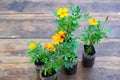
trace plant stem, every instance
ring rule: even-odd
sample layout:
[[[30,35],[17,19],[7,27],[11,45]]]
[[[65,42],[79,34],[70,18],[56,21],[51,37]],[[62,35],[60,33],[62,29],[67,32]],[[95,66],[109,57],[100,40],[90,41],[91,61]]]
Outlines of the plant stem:
[[[90,54],[92,52],[92,48],[93,42],[92,44],[92,39],[90,39],[90,46],[89,44],[90,50]]]

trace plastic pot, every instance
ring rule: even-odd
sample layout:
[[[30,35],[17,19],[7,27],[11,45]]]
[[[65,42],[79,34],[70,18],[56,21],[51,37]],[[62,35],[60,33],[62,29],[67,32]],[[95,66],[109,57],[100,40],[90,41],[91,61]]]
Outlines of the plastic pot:
[[[37,63],[36,61],[34,62],[36,69],[41,69],[44,65],[44,63],[43,62],[39,60]]]
[[[43,72],[44,71],[40,71],[40,76],[41,80],[57,80],[58,75],[59,74],[54,71],[52,73],[54,74],[50,75],[46,75],[46,77]]]
[[[67,75],[73,75],[77,73],[77,63],[70,63],[74,66],[73,67],[68,69],[64,67],[64,70]]]
[[[91,55],[88,55],[85,51],[85,46],[87,45],[84,45],[84,50],[82,52],[82,65],[85,67],[93,67],[95,60],[96,55],[95,50],[93,45],[92,47],[92,51]]]

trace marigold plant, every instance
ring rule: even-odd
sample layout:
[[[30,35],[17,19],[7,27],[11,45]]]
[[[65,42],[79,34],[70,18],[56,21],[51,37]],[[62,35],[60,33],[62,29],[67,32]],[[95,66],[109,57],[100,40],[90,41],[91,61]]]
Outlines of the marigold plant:
[[[46,53],[44,48],[42,46],[40,42],[37,42],[32,40],[28,42],[29,49],[28,47],[27,51],[28,55],[30,58],[30,62],[35,63],[33,62],[37,62],[41,60],[41,61],[46,57]]]
[[[60,54],[60,58],[61,56],[64,61],[64,65],[67,69],[68,68],[72,67],[71,63],[76,62],[78,61],[77,52],[76,52],[77,50],[76,49],[77,45],[76,45],[78,42],[76,38],[73,34],[74,31],[80,27],[79,21],[81,20],[79,19],[86,19],[90,18],[89,14],[87,13],[83,14],[82,12],[81,14],[81,10],[79,6],[78,6],[74,8],[71,6],[63,8],[61,7],[57,9],[59,10],[54,11],[53,14],[54,15],[58,18],[54,21],[58,26],[58,29],[56,31],[57,33],[56,34],[52,36],[52,42],[56,44],[56,48],[58,52],[59,50]]]
[[[58,29],[56,31],[58,32],[62,30],[63,31],[69,36],[67,37],[71,37],[73,32],[80,27],[79,20],[82,19],[86,19],[90,18],[89,14],[88,13],[82,14],[81,11],[80,7],[78,6],[74,8],[71,7],[73,6],[68,6],[70,7],[65,8],[67,7],[63,8],[61,7],[57,9],[59,10],[55,11],[52,12],[54,16],[55,15],[57,17],[59,17],[54,21],[57,25],[58,23]]]
[[[91,49],[93,45],[99,42],[102,38],[106,38],[107,36],[106,32],[103,27],[107,20],[108,20],[108,16],[105,21],[99,20],[98,21],[94,18],[92,18],[88,20],[89,24],[87,28],[85,29],[83,34],[81,34],[81,39],[86,45],[90,46],[87,51],[87,53],[91,53]]]
[[[48,43],[43,46],[42,46],[40,42],[33,41],[29,41],[28,43],[28,47],[27,51],[28,55],[31,59],[31,62],[39,62],[37,61],[42,60],[45,64],[44,68],[43,70],[45,75],[49,74],[50,76],[52,73],[52,71],[58,72],[56,71],[60,70],[64,65],[66,69],[67,68],[71,68],[72,67],[72,63],[76,63],[78,60],[77,52],[79,45],[78,47],[79,42],[77,40],[76,36],[74,36],[73,32],[79,28],[80,28],[81,25],[79,24],[80,20],[88,20],[89,25],[88,26],[85,30],[83,34],[81,35],[81,39],[86,45],[90,45],[91,46],[95,44],[99,42],[101,38],[107,37],[106,33],[103,29],[103,26],[106,22],[108,18],[107,17],[105,21],[98,20],[94,18],[91,18],[88,13],[81,13],[81,8],[78,6],[74,8],[71,6],[67,7],[61,7],[57,9],[58,10],[52,12],[55,17],[56,15],[56,20],[54,21],[57,25],[58,29],[57,27],[56,33],[52,36],[52,40]],[[91,47],[88,50],[88,54],[91,50]]]

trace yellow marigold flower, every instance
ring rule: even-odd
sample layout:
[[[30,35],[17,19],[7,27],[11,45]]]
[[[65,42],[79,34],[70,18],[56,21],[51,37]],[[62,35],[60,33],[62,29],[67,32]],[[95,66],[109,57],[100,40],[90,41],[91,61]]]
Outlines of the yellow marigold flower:
[[[32,42],[29,47],[30,50],[34,50],[36,47],[36,42]]]
[[[57,15],[61,16],[59,17],[62,18],[69,16],[68,15],[68,8],[59,8],[57,11]]]
[[[87,21],[92,25],[97,25],[98,23],[98,21],[94,18],[90,19]]]
[[[44,48],[51,51],[55,51],[55,48],[53,44],[51,43],[49,43],[45,45]]]

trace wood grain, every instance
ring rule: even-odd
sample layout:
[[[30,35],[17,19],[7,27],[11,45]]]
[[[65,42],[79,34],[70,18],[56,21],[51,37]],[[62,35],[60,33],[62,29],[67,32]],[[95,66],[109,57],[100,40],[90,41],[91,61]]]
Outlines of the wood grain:
[[[56,17],[49,13],[42,14],[40,13],[0,13],[0,19],[3,20],[20,20],[18,19],[22,20],[20,19],[24,20],[28,20],[30,19],[37,20],[55,20],[56,18]],[[119,20],[120,19],[120,15],[119,12],[114,12],[108,13],[110,14],[103,12],[104,13],[99,13],[95,12],[97,13],[90,13],[89,12],[90,16],[95,17],[95,18],[104,20],[108,15],[109,19],[110,20]]]
[[[19,62],[20,63],[24,63],[29,62],[29,58],[27,57],[27,53],[26,51],[28,47],[27,45],[26,45],[29,40],[34,40],[38,42],[40,41],[41,42],[43,46],[47,43],[51,42],[51,39],[0,39],[0,56],[3,56],[0,59],[0,63],[15,63]],[[118,39],[102,39],[100,43],[95,45],[95,47],[98,59],[97,57],[96,61],[100,62],[98,61],[105,62],[109,62],[107,61],[112,62],[113,60],[113,63],[115,58],[115,61],[119,62],[120,60],[119,61],[120,53],[119,55],[120,47],[120,40]],[[83,46],[82,42],[80,40],[81,44],[79,45],[80,49],[78,50],[79,60],[81,61]]]
[[[42,20],[36,20],[32,19],[26,20],[22,19],[10,20],[6,20],[2,19],[4,20],[0,20],[0,38],[11,38],[9,37],[14,38],[39,38],[50,39],[53,34],[55,34],[56,28],[57,30],[57,25],[53,23],[53,20],[46,19]],[[113,33],[110,33],[109,37],[112,38],[120,38],[120,32],[119,34],[120,28],[119,29],[120,23],[120,21],[118,20],[109,20],[105,25],[104,27],[107,28],[111,28],[111,29]],[[75,31],[75,35],[77,35],[77,36],[81,34],[83,31],[85,26],[86,27],[88,25],[87,21],[85,22],[86,21],[81,21],[80,24],[81,24],[81,28]]]
[[[60,71],[58,75],[58,80],[97,80],[95,79],[99,80],[103,79],[108,80],[119,80],[120,76],[119,77],[120,73],[120,69],[118,67],[118,69],[114,67],[115,65],[111,68],[110,69],[111,63],[107,62],[106,61],[103,65],[103,62],[96,62],[95,66],[92,68],[85,68],[81,66],[81,61],[80,63],[79,61],[78,66],[77,74],[70,76],[65,74],[64,71],[65,70]],[[38,74],[35,69],[34,66],[30,66],[32,65],[25,63],[21,63],[23,64],[3,64],[1,65],[5,67],[4,68],[0,68],[1,69],[0,73],[1,71],[0,75],[1,73],[0,78],[2,80],[19,80],[17,79],[22,80],[41,80],[38,78]],[[119,67],[119,65],[116,66]],[[117,61],[116,63],[118,63]],[[106,65],[107,63],[107,67]],[[21,67],[18,67],[19,66]]]
[[[57,25],[52,22],[57,18],[52,15],[49,13],[53,10],[57,10],[58,7],[65,7],[69,5],[71,5],[74,7],[77,5],[81,7],[82,9],[81,8],[82,13],[89,12],[91,16],[95,17],[98,19],[105,19],[106,16],[109,16],[109,20],[104,27],[107,28],[111,28],[113,33],[111,33],[107,39],[102,39],[100,43],[95,45],[96,53],[96,57],[95,64],[93,68],[86,68],[82,67],[81,63],[81,59],[82,55],[83,45],[81,41],[80,47],[78,51],[79,60],[77,74],[70,76],[66,75],[63,69],[60,71],[58,76],[58,80],[119,80],[120,78],[120,38],[120,27],[120,6],[120,0],[69,0],[0,0],[0,80],[40,80],[39,73],[39,71],[36,71],[34,64],[29,64],[29,59],[26,52],[27,47],[26,45],[27,41],[32,40],[34,40],[42,42],[42,46],[43,45],[51,41],[51,37],[55,32],[56,28],[57,30]],[[81,34],[85,27],[88,23],[84,21],[81,21],[80,24],[81,24],[81,28],[75,31],[74,35],[79,36],[80,33]]]
[[[1,2],[0,0],[0,12],[5,12],[9,13],[7,12],[14,13],[18,12],[33,13],[48,13],[52,10],[56,10],[57,8],[61,6],[62,7],[69,6],[67,5],[72,5],[74,6],[79,5],[82,9],[82,11],[93,12],[119,12],[120,9],[119,6],[120,3],[119,0],[114,0],[116,1],[110,0],[100,1],[96,0],[92,1],[85,1],[81,0],[83,1],[76,0],[72,1],[74,0],[56,0],[58,1],[54,0],[39,0],[35,1],[23,0],[18,0],[6,1],[2,0]]]
[[[113,33],[112,33],[108,36],[111,38],[120,38],[120,32],[119,34],[120,28],[119,29],[120,23],[119,19],[120,17],[119,11],[120,12],[119,6],[120,2],[119,0],[106,0],[102,1],[94,0],[88,1],[80,0],[82,1],[76,0],[73,1],[71,0],[62,1],[58,0],[59,1],[53,0],[10,0],[12,1],[6,0],[1,0],[0,3],[0,38],[21,38],[51,38],[51,37],[55,32],[56,28],[57,30],[57,25],[56,25],[52,22],[57,18],[50,14],[50,11],[55,10],[59,7],[62,6],[66,6],[70,4],[74,5],[78,5],[81,6],[82,10],[82,12],[90,12],[90,15],[97,18],[98,19],[105,19],[106,16],[109,16],[109,20],[105,26],[107,28],[111,28]],[[82,25],[81,29],[76,30],[75,34],[78,36],[80,34],[81,34],[84,28],[87,24],[85,22],[81,21],[81,25]]]

